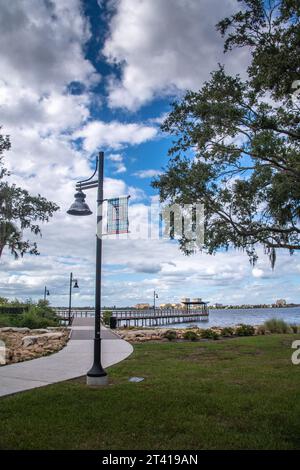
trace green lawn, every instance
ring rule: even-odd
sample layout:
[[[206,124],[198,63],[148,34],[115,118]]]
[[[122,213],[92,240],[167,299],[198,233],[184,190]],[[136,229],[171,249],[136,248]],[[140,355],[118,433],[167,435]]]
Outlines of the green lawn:
[[[87,388],[81,380],[62,383],[0,399],[0,449],[162,449],[300,449],[300,366],[291,365],[291,343],[300,335],[275,335],[232,339],[219,341],[145,344],[135,346],[135,353],[124,362],[109,369],[110,385],[101,389]],[[128,378],[132,376],[144,376],[146,381],[139,383],[129,383]]]

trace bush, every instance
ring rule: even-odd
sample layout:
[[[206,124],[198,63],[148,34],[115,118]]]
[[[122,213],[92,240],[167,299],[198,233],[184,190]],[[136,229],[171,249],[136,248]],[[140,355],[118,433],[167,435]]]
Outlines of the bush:
[[[234,335],[234,329],[230,327],[223,327],[221,331],[221,335],[225,337],[230,337]]]
[[[289,326],[284,320],[280,319],[272,318],[274,319],[267,320],[264,324],[265,328],[272,333],[281,333],[285,334],[290,332],[291,330]]]
[[[169,330],[164,333],[164,338],[168,339],[170,341],[176,340],[177,338],[177,334],[175,330]]]
[[[257,334],[260,335],[265,335],[267,332],[267,330],[265,326],[263,325],[259,325],[257,329]]]
[[[112,316],[112,311],[108,311],[108,310],[103,312],[103,320],[104,324],[109,326],[110,324],[110,319]]]
[[[235,332],[236,335],[239,336],[253,336],[255,333],[255,328],[251,325],[242,324],[238,326]]]
[[[16,324],[15,318],[12,316],[11,316],[0,314],[0,328],[2,327],[6,327],[15,326]]]
[[[192,331],[186,331],[183,336],[184,339],[190,341],[196,341],[198,338],[198,336],[196,332]]]
[[[211,339],[215,340],[219,339],[219,334],[213,330],[209,329],[205,329],[201,331],[201,338],[206,339]]]

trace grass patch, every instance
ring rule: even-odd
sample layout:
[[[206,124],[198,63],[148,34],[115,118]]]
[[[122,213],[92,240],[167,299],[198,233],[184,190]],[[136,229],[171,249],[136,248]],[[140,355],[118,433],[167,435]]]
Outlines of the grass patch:
[[[203,342],[183,342],[147,343],[136,345],[133,355],[125,361],[109,369],[110,385],[101,389],[86,387],[83,380],[66,382],[4,398],[0,402],[0,449],[149,449],[300,449],[300,397],[298,392],[300,385],[300,368],[291,364],[291,343],[300,336],[292,335],[272,335]],[[142,383],[128,383],[128,377],[139,376],[146,378]]]

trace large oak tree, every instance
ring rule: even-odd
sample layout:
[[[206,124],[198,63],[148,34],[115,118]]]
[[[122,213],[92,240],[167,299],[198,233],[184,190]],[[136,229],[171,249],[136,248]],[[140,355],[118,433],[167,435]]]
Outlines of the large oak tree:
[[[199,202],[205,205],[205,249],[212,254],[218,249],[233,247],[246,250],[253,264],[257,258],[256,248],[259,244],[264,246],[274,267],[277,249],[287,249],[292,253],[300,248],[300,125],[300,100],[296,89],[300,81],[300,5],[298,0],[239,0],[243,8],[233,16],[220,22],[217,27],[225,38],[225,51],[229,51],[235,47],[247,47],[252,51],[247,80],[227,74],[221,65],[211,74],[211,78],[198,92],[188,91],[182,100],[173,104],[173,109],[163,124],[162,129],[175,137],[172,147],[169,151],[170,161],[164,173],[154,181],[153,186],[159,189],[161,200],[165,202],[184,204]],[[180,242],[183,250],[190,254],[191,241],[183,236]]]

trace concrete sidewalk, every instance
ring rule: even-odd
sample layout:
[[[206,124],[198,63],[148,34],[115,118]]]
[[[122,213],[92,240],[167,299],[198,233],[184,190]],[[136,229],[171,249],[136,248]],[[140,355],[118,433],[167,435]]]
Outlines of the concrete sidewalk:
[[[23,362],[0,367],[0,396],[3,396],[75,378],[86,374],[92,364],[93,356],[93,318],[87,318],[80,322],[75,319],[72,328],[71,338],[66,347],[57,353],[44,357]],[[102,327],[101,338],[102,336],[102,365],[106,368],[123,360],[129,356],[133,351],[133,347],[106,328]]]

